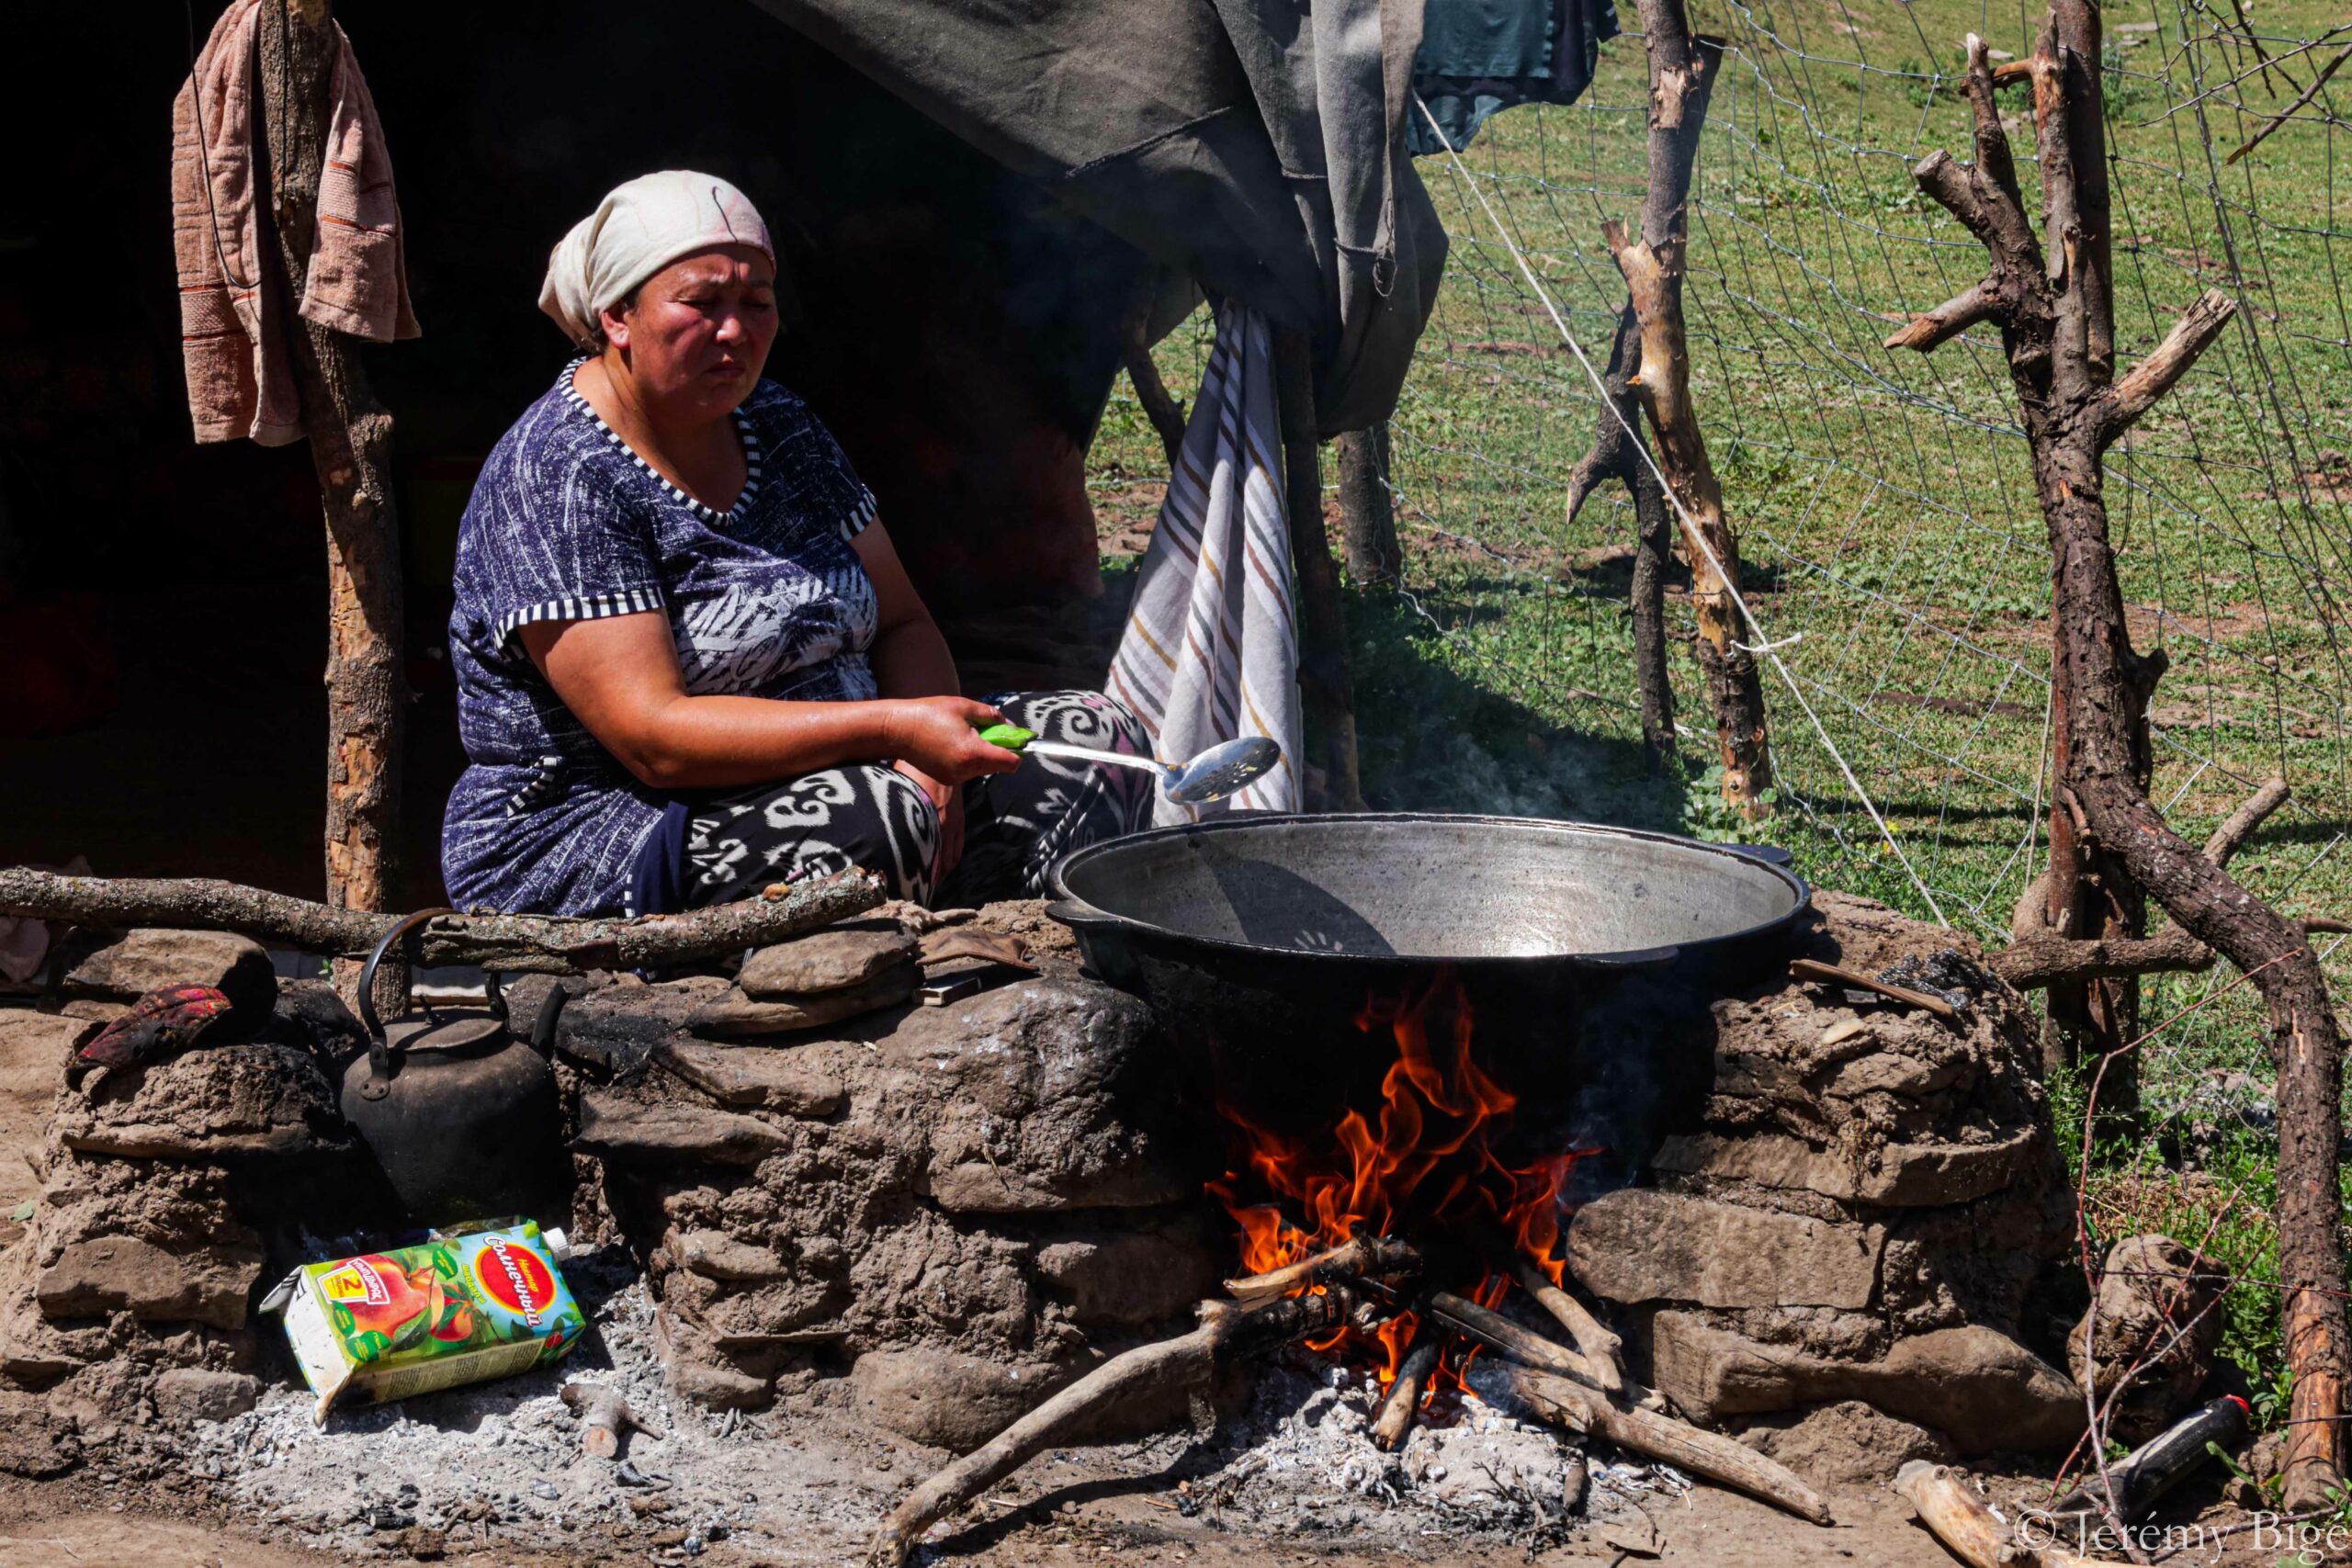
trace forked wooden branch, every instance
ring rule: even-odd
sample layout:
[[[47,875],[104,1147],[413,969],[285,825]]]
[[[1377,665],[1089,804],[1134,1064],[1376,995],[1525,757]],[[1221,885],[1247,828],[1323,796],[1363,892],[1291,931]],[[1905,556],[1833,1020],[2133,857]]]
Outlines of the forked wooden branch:
[[[1834,1522],[1823,1497],[1783,1466],[1728,1438],[1702,1430],[1657,1412],[1623,1404],[1574,1381],[1522,1365],[1509,1364],[1505,1370],[1511,1393],[1540,1418],[1577,1433],[1599,1436],[1624,1450],[1668,1463],[1763,1501],[1821,1526]]]
[[[1614,478],[1624,484],[1633,500],[1635,521],[1634,558],[1628,589],[1638,700],[1645,743],[1653,769],[1661,769],[1675,753],[1675,705],[1668,663],[1663,601],[1668,555],[1678,529],[1663,488],[1640,442],[1641,407],[1629,387],[1640,366],[1641,325],[1630,300],[1623,306],[1602,380],[1604,395],[1592,446],[1571,471],[1565,517],[1573,524],[1586,500],[1602,480]]]
[[[1749,819],[1769,815],[1771,761],[1760,671],[1747,648],[1736,598],[1740,575],[1737,547],[1690,395],[1688,338],[1682,308],[1690,189],[1700,138],[1724,47],[1720,39],[1690,34],[1684,0],[1638,0],[1649,85],[1646,188],[1636,234],[1611,221],[1602,231],[1625,282],[1639,339],[1618,360],[1648,420],[1659,472],[1683,522],[1698,636],[1693,649],[1706,680],[1723,766],[1724,801]],[[1644,696],[1645,739],[1655,758],[1671,750],[1671,706]],[[1663,673],[1663,633],[1637,646],[1637,671],[1651,679]],[[1642,454],[1629,443],[1624,460],[1640,462]],[[1646,543],[1635,560],[1641,567],[1651,547]]]
[[[2100,877],[2132,898],[2153,897],[2188,937],[2227,957],[2263,995],[2278,1075],[2278,1237],[2284,1338],[2293,1382],[2282,1467],[2285,1506],[2295,1511],[2325,1506],[2341,1484],[2352,1334],[2346,1324],[2339,1187],[2342,1043],[2326,982],[2304,934],[2175,834],[2148,797],[2145,733],[2136,726],[2152,686],[2152,664],[2132,649],[2103,496],[2103,447],[2182,378],[2230,317],[2227,297],[2211,293],[2189,309],[2156,352],[2112,386],[2108,209],[2098,55],[2099,20],[2092,0],[2054,0],[2032,72],[2050,267],[2028,272],[2006,211],[1987,201],[1985,178],[1958,179],[1945,157],[1922,162],[1917,181],[1984,240],[2054,567],[2053,690],[2064,694],[2056,787]],[[1971,38],[1969,75],[1981,175],[2007,164],[2007,139],[1991,107],[1993,81],[1981,40]]]
[[[1623,1394],[1625,1387],[1622,1365],[1622,1339],[1606,1328],[1572,1295],[1554,1284],[1532,1261],[1522,1257],[1515,1259],[1515,1277],[1521,1287],[1566,1329],[1576,1350],[1599,1375],[1601,1390],[1612,1395]]]
[[[2070,939],[2040,926],[1986,958],[1987,968],[2014,988],[2029,991],[2056,983],[2163,973],[2200,972],[2212,966],[2216,952],[2177,925],[2152,937]],[[2199,853],[2214,866],[2226,866],[2261,824],[2290,798],[2290,787],[2284,778],[2273,778],[2266,783],[2215,829]],[[2344,922],[2312,917],[2298,922],[2305,934],[2340,929]],[[2041,898],[2039,881],[2024,897],[2029,901]]]
[[[1255,1306],[1204,1303],[1198,1325],[1185,1336],[1125,1351],[1051,1397],[984,1444],[915,1487],[884,1520],[867,1554],[868,1568],[903,1568],[933,1524],[970,1502],[1038,1452],[1065,1443],[1091,1419],[1146,1394],[1198,1386],[1219,1362],[1330,1329],[1343,1320],[1351,1303],[1344,1292],[1287,1297]]]
[[[597,969],[660,969],[781,942],[875,908],[883,899],[880,881],[867,873],[851,872],[790,886],[781,897],[755,898],[676,914],[617,919],[511,915],[443,915],[425,925],[412,939],[419,962],[427,966],[469,964],[512,974],[576,975]],[[400,917],[335,908],[244,886],[209,879],[106,879],[0,867],[0,913],[110,930],[161,928],[226,931],[311,952],[349,957],[365,956]]]

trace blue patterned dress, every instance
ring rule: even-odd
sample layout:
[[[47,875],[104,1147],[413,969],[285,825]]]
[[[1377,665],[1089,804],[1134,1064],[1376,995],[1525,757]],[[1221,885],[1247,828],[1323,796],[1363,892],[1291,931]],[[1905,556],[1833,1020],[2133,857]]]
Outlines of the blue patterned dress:
[[[876,595],[850,542],[875,516],[875,501],[829,433],[792,392],[763,379],[736,414],[747,460],[747,483],[729,512],[715,512],[667,483],[613,433],[572,386],[575,360],[496,445],[476,485],[460,528],[450,641],[467,767],[444,814],[443,872],[449,895],[460,907],[566,914],[622,911],[635,859],[670,803],[627,773],[569,710],[526,655],[516,632],[525,624],[658,611],[667,615],[687,692],[810,701],[872,699],[877,689],[865,653],[876,634]]]

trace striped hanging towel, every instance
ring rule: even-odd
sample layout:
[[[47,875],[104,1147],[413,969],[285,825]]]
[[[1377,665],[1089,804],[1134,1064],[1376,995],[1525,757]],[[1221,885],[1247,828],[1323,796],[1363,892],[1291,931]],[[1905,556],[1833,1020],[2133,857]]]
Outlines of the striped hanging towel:
[[[1226,809],[1300,810],[1298,639],[1282,472],[1274,357],[1269,328],[1259,311],[1228,300],[1217,313],[1217,334],[1152,538],[1143,558],[1132,612],[1111,667],[1107,688],[1143,719],[1162,759],[1180,761],[1212,745],[1243,736],[1270,737],[1283,749],[1283,762],[1228,800],[1190,808],[1159,797],[1155,824],[1182,824]]]

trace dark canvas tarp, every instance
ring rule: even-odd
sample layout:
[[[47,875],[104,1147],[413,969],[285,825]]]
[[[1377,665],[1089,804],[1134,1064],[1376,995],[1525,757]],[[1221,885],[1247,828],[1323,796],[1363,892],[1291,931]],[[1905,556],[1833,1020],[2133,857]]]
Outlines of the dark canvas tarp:
[[[1390,412],[1439,283],[1446,243],[1435,212],[1403,148],[1411,70],[1422,27],[1418,0],[754,0],[759,5],[1001,163],[1042,184],[1077,210],[1216,298],[1238,297],[1280,325],[1311,333],[1318,349],[1318,411],[1327,434],[1369,424]]]

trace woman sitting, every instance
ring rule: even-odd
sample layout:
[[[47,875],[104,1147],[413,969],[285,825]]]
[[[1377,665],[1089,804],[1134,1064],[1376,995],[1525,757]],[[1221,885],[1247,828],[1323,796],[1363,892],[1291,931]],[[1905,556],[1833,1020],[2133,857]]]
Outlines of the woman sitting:
[[[462,520],[450,634],[468,767],[445,814],[443,867],[451,897],[466,907],[564,914],[663,912],[753,896],[770,885],[857,866],[881,874],[894,897],[962,903],[1042,893],[1046,870],[1068,849],[1135,829],[1149,811],[1148,773],[1018,756],[981,739],[978,728],[1003,718],[1047,737],[1100,748],[1148,751],[1142,727],[1111,698],[1080,691],[963,699],[949,649],[901,567],[868,491],[826,430],[793,394],[761,375],[777,329],[775,255],[764,223],[742,193],[709,175],[666,171],[621,185],[555,249],[539,304],[584,349],[492,452]]]

